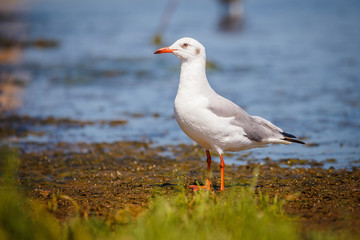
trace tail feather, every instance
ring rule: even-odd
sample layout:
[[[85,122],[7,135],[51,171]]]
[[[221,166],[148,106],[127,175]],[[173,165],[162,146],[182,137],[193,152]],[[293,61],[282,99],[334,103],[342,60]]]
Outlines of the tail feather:
[[[295,138],[297,137],[295,136],[294,135],[283,132],[281,133],[284,137],[283,140],[287,141],[301,144],[305,144],[305,142],[301,141]]]

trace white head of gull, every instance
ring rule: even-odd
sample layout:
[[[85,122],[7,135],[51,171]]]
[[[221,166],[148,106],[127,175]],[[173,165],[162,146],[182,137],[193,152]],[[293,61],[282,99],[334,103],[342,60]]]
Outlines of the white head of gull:
[[[294,136],[285,132],[281,129],[273,124],[269,121],[257,116],[251,116],[240,107],[229,100],[217,94],[211,87],[208,82],[206,75],[206,56],[204,46],[196,40],[192,38],[185,37],[178,40],[169,47],[159,48],[154,54],[171,53],[178,57],[181,61],[181,69],[179,85],[175,101],[174,112],[176,120],[182,130],[192,139],[206,149],[208,169],[208,176],[206,185],[201,187],[210,189],[211,183],[209,180],[211,161],[210,150],[217,152],[220,156],[221,182],[220,191],[224,191],[224,166],[223,153],[226,151],[239,151],[254,148],[264,147],[268,144],[273,143],[289,144],[292,142],[305,144]],[[191,185],[190,187],[197,191],[198,186]]]

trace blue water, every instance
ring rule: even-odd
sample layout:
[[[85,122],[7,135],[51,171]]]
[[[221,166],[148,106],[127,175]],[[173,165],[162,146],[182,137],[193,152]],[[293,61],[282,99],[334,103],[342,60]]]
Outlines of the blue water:
[[[179,60],[173,55],[152,55],[157,48],[170,45],[180,37],[189,36],[197,39],[206,47],[208,60],[215,64],[216,68],[208,69],[208,78],[213,88],[220,94],[234,101],[251,114],[261,116],[273,122],[285,131],[304,138],[315,147],[306,147],[301,145],[279,146],[245,151],[253,158],[260,160],[269,157],[273,159],[296,158],[323,161],[336,158],[336,163],[324,164],[325,168],[333,165],[337,168],[359,166],[360,150],[360,2],[356,0],[298,0],[294,1],[280,0],[244,0],[244,14],[242,27],[236,31],[227,32],[219,27],[223,11],[216,0],[179,1],[163,34],[164,45],[156,46],[152,44],[152,39],[158,28],[160,20],[168,1],[162,0],[85,1],[44,1],[25,1],[17,6],[25,16],[21,27],[26,39],[44,38],[58,40],[59,47],[46,49],[28,48],[23,50],[20,63],[5,66],[13,71],[25,72],[30,78],[24,90],[22,104],[15,112],[37,117],[53,116],[87,120],[107,120],[124,119],[129,121],[127,125],[114,127],[99,125],[63,129],[47,128],[45,136],[10,139],[15,142],[33,141],[38,142],[110,142],[124,140],[150,140],[157,144],[193,143],[181,130],[173,117],[173,105],[179,77]],[[246,160],[239,157],[244,153],[240,153],[226,163],[244,164]]]

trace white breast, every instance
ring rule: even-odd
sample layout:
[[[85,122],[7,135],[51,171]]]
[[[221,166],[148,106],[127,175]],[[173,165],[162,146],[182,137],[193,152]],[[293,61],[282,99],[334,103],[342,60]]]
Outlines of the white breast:
[[[231,117],[226,118],[217,116],[208,109],[208,99],[204,96],[198,96],[196,99],[192,98],[187,98],[181,95],[178,95],[175,100],[174,113],[176,120],[181,128],[189,137],[202,146],[207,149],[211,149],[220,153],[226,150],[231,150],[229,151],[246,148],[250,142],[244,136],[244,132],[242,128],[231,124],[233,118]]]

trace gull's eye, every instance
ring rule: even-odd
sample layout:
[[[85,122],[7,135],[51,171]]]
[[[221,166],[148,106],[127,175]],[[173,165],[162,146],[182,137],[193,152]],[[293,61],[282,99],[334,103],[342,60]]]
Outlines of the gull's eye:
[[[183,45],[182,43],[182,48],[186,48],[190,45],[188,43],[184,43]]]

